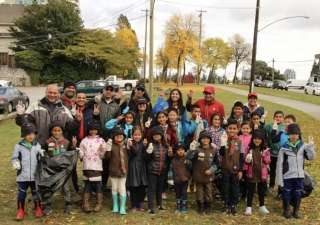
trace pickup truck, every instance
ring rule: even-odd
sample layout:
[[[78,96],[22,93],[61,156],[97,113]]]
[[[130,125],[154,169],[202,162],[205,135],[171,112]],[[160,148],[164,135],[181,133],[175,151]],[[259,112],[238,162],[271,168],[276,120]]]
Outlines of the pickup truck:
[[[76,88],[77,92],[82,91],[85,93],[87,97],[93,97],[99,93],[99,92],[102,93],[102,91],[106,83],[106,81],[102,80],[84,80],[77,82],[77,86]],[[113,84],[116,93],[117,92],[119,91],[119,85],[117,85]],[[63,92],[63,88],[60,88],[59,91],[61,95]]]
[[[119,85],[120,88],[123,88],[128,91],[132,90],[132,88],[135,88],[137,83],[138,83],[138,80],[137,79],[131,80],[122,80],[122,78],[117,78],[117,76],[113,75],[111,75],[107,77],[104,81]]]

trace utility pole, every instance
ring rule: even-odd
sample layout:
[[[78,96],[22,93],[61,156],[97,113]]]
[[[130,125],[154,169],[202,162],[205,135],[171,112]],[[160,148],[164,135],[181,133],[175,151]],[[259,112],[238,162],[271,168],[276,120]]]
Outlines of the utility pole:
[[[146,54],[147,38],[147,26],[148,16],[148,12],[149,10],[147,9],[145,10],[140,10],[142,11],[146,11],[146,17],[145,32],[145,39],[144,54],[144,65],[143,69],[144,79],[144,83],[146,79]]]
[[[272,60],[272,82],[274,82],[274,57]]]
[[[149,36],[150,40],[149,59],[149,95],[152,100],[153,97],[153,39],[154,31],[153,27],[154,21],[154,1],[156,0],[150,0],[150,38]]]
[[[199,86],[200,80],[200,74],[201,76],[200,66],[202,62],[201,57],[201,41],[202,25],[202,12],[207,12],[202,10],[202,8],[199,12],[198,10],[196,11],[201,13],[199,15],[200,19],[200,23],[199,38],[199,48],[200,64],[197,65],[197,83]]]
[[[259,15],[260,4],[260,0],[257,0],[256,9],[255,21],[254,32],[253,44],[252,57],[251,69],[250,84],[250,88],[249,93],[252,92],[253,92],[254,81],[255,75],[255,70],[256,58],[257,40],[258,31]]]

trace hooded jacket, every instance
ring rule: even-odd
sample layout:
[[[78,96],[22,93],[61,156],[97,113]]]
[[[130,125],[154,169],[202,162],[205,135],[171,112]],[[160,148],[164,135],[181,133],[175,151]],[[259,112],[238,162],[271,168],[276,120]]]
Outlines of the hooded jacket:
[[[248,117],[250,118],[250,108],[248,104],[248,102],[244,104],[243,107],[243,114]],[[260,118],[264,113],[264,108],[258,103],[257,102],[257,106],[255,110],[253,111],[256,112],[260,115]]]
[[[106,140],[110,138],[110,133],[111,131],[106,128],[105,124],[110,120],[116,118],[121,115],[120,108],[118,104],[115,99],[112,99],[108,104],[104,98],[101,98],[100,103],[100,115],[101,129],[103,136],[104,139]]]

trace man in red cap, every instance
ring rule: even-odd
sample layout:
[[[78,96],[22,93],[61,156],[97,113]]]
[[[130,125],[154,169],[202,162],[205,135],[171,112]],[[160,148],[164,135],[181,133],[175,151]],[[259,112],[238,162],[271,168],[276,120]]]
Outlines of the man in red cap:
[[[215,91],[215,90],[213,86],[206,86],[204,89],[203,93],[204,95],[204,99],[200,99],[196,101],[193,105],[197,105],[200,107],[201,117],[206,120],[211,126],[211,115],[215,113],[220,113],[221,117],[225,117],[224,105],[218,101],[214,99]],[[186,106],[187,110],[187,111],[191,111],[193,90],[189,90],[191,91],[188,94],[188,98]]]
[[[265,118],[267,114],[267,111],[266,114],[264,108],[257,103],[258,95],[256,92],[250,92],[248,95],[248,102],[244,104],[243,114],[249,117],[250,117],[250,114],[255,111],[255,112],[259,114],[259,115],[261,119],[265,113],[265,117],[264,115],[263,123]]]

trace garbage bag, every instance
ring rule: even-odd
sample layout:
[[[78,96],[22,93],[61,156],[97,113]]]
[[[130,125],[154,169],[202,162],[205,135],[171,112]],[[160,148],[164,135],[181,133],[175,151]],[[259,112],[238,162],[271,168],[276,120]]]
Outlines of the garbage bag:
[[[303,181],[303,187],[301,195],[302,198],[308,197],[311,194],[312,190],[316,188],[317,186],[315,180],[305,171],[304,170],[305,176],[305,177]]]
[[[42,202],[47,200],[69,179],[71,174],[74,169],[77,162],[79,151],[68,151],[52,157],[47,156],[41,157],[36,170],[35,180],[37,192],[36,198]]]

